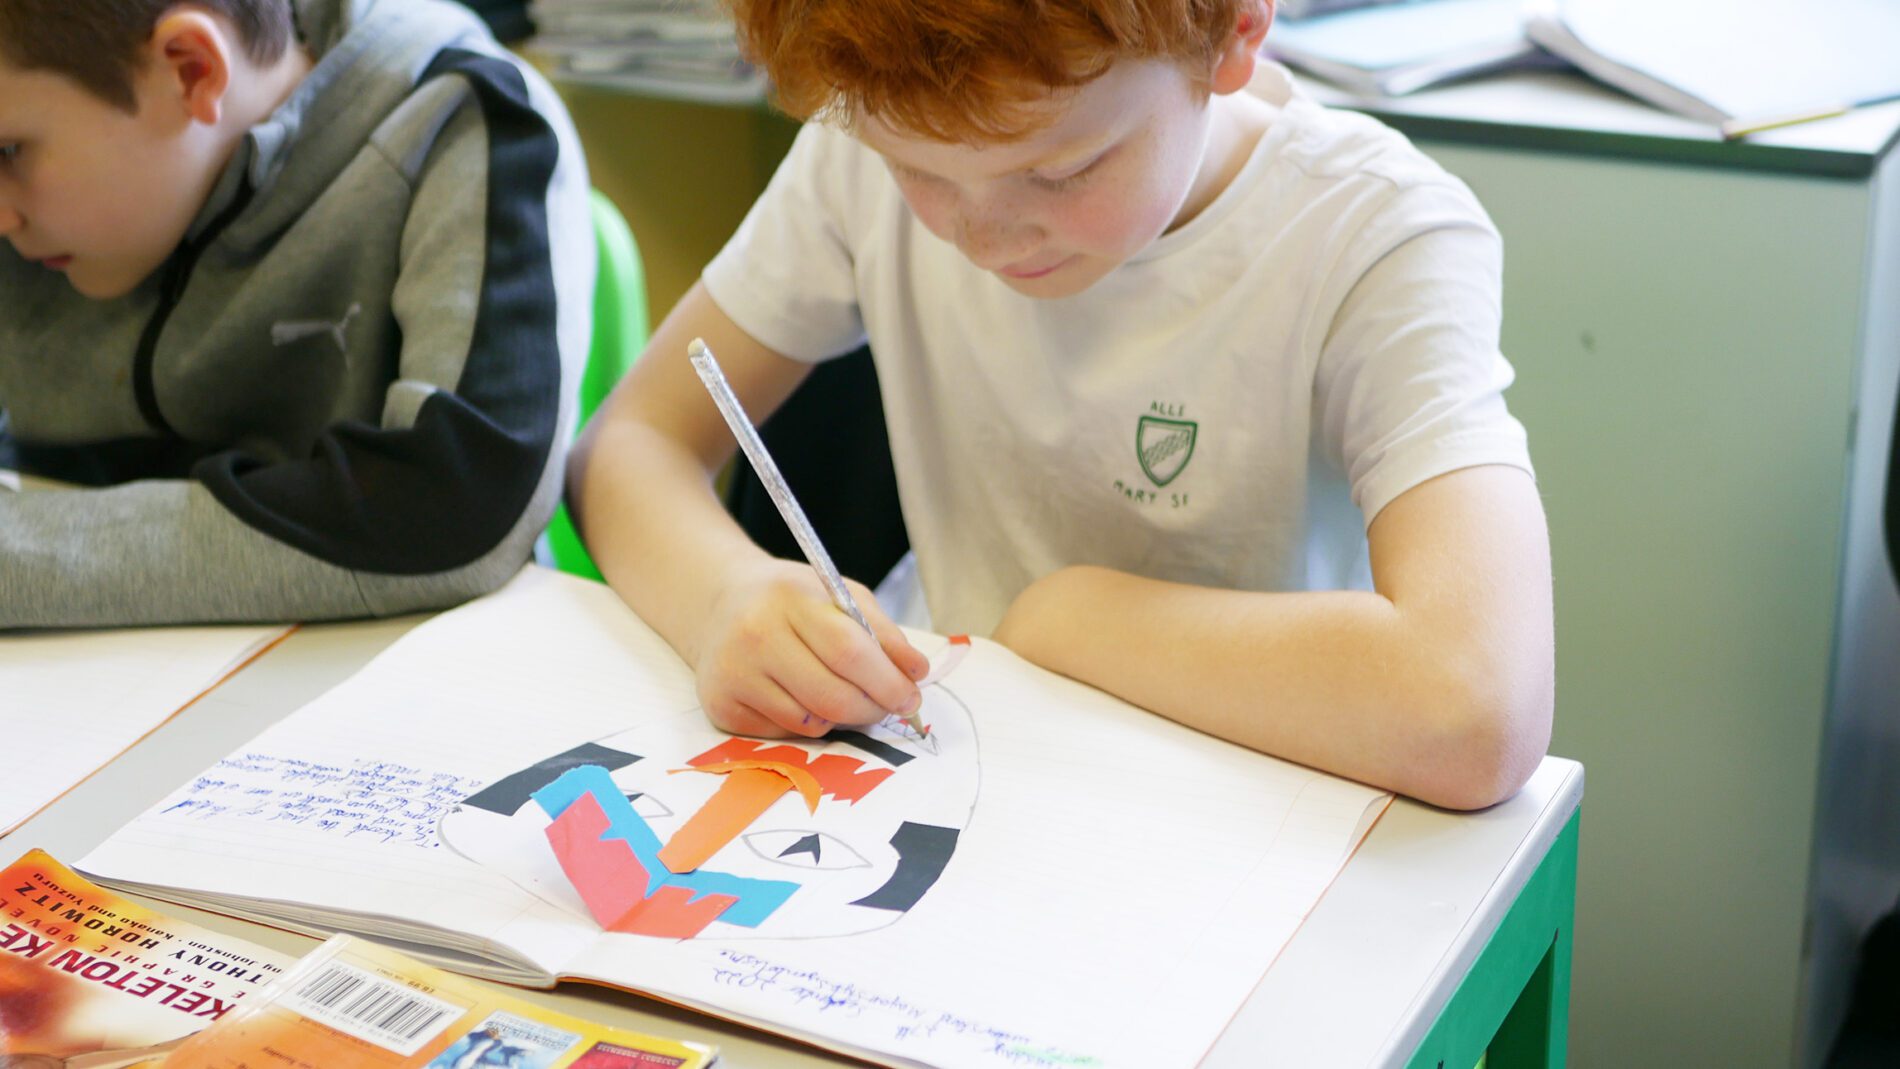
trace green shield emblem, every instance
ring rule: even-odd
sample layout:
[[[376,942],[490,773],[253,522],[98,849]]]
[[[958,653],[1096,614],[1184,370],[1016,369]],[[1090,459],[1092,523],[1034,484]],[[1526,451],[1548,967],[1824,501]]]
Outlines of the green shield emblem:
[[[1142,470],[1157,487],[1167,486],[1185,469],[1193,453],[1197,431],[1197,423],[1145,415],[1139,418],[1137,433],[1137,455]]]

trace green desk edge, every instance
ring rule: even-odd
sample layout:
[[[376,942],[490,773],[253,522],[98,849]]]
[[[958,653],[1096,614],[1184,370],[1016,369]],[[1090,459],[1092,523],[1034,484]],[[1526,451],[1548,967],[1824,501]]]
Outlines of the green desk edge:
[[[1409,1069],[1457,1069],[1478,1064],[1483,1069],[1519,1069],[1523,1067],[1560,1067],[1565,1064],[1580,817],[1580,810],[1569,819],[1407,1064]]]

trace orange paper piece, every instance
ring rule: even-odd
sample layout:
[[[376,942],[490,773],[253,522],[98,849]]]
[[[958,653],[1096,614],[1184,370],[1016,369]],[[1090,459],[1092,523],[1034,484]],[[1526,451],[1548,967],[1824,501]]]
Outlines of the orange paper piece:
[[[864,769],[862,760],[837,754],[821,754],[812,759],[808,770],[824,789],[824,793],[835,799],[852,803],[861,799],[875,787],[894,774],[892,769]]]
[[[697,869],[761,815],[781,796],[793,788],[792,780],[780,771],[757,768],[740,768],[729,773],[717,792],[675,832],[658,854],[659,860],[673,873],[685,873]]]
[[[660,887],[643,903],[615,925],[609,926],[611,931],[651,936],[682,939],[694,937],[738,900],[735,896],[717,893],[704,893],[695,898],[696,891],[680,885],[668,884]]]
[[[816,755],[790,745],[763,746],[753,739],[733,738],[689,760],[690,770],[723,775],[728,777],[711,799],[695,812],[658,853],[659,860],[674,874],[695,871],[760,816],[788,790],[797,789],[809,809],[814,812],[822,795],[854,803],[894,773],[891,769],[865,769],[863,760],[831,753]]]
[[[815,813],[823,790],[818,779],[804,768],[776,761],[730,761],[671,771],[693,771],[716,774],[728,773],[742,769],[754,769],[774,772],[786,777],[805,801],[808,811]]]
[[[688,761],[694,767],[733,762],[750,761],[787,764],[806,769],[817,779],[825,794],[839,800],[855,803],[895,772],[887,768],[866,769],[860,759],[829,753],[815,756],[800,748],[782,744],[767,747],[752,739],[732,738]]]

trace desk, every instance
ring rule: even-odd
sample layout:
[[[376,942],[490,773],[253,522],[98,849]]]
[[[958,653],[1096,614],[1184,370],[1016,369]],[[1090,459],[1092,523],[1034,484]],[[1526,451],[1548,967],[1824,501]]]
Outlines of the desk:
[[[1569,881],[1574,870],[1582,769],[1574,762],[1551,758],[1516,798],[1480,815],[1458,816],[1402,800],[1389,809],[1205,1061],[1208,1069],[1258,1069],[1262,1066],[1408,1066],[1472,1066],[1519,990],[1532,994],[1512,1027],[1535,1032],[1537,1009],[1555,1010],[1551,1024],[1560,1053],[1564,1024],[1562,992],[1569,950]],[[417,622],[413,618],[305,627],[27,824],[3,842],[10,856],[37,845],[70,864],[170,790],[343,678]],[[732,1068],[858,1064],[791,1045],[767,1035],[617,992],[569,985],[557,993],[526,992],[531,999],[611,1023],[720,1044]],[[166,912],[297,954],[314,945],[307,937],[159,902]],[[1547,951],[1551,967],[1540,984],[1532,979]],[[1558,894],[1519,894],[1528,885]],[[1493,939],[1503,920],[1507,935]]]
[[[1900,891],[1900,597],[1880,546],[1879,514],[1900,362],[1900,103],[1725,144],[1709,128],[1655,111],[1570,74],[1524,73],[1361,106],[1398,128],[1474,189],[1504,234],[1504,348],[1520,374],[1509,403],[1527,427],[1550,522],[1555,575],[1558,676],[1554,749],[1585,761],[1594,785],[1578,890],[1573,1055],[1579,1066],[1817,1066],[1844,1013],[1859,938]],[[1330,104],[1350,101],[1308,82]]]

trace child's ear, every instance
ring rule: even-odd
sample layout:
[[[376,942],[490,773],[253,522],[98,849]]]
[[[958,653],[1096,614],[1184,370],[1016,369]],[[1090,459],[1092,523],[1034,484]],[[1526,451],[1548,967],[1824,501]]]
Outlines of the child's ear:
[[[1233,34],[1218,56],[1209,88],[1216,94],[1232,93],[1245,88],[1252,80],[1261,47],[1273,17],[1275,0],[1250,0],[1241,7]]]
[[[170,9],[157,23],[147,50],[147,60],[166,95],[178,101],[192,120],[214,126],[221,117],[225,95],[231,84],[232,71],[229,44],[220,24],[203,11],[183,7]]]

